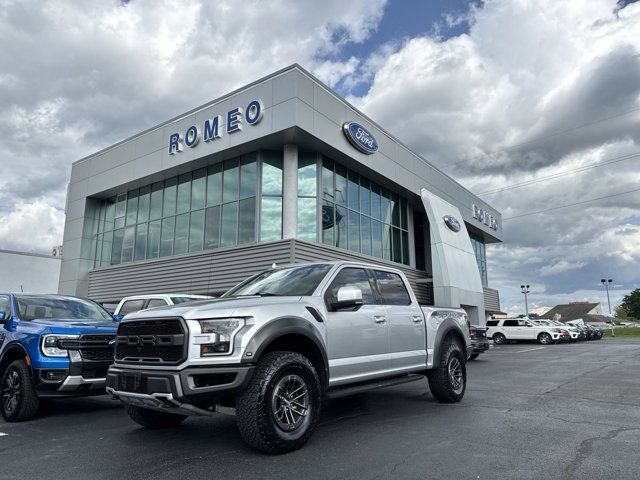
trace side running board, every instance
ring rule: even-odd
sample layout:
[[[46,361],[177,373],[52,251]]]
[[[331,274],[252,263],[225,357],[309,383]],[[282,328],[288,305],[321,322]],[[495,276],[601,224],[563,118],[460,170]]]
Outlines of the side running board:
[[[342,387],[336,387],[327,391],[327,398],[333,399],[342,397],[375,389],[389,387],[424,379],[426,375],[418,374],[411,374],[385,379],[378,379],[353,385],[349,385]]]

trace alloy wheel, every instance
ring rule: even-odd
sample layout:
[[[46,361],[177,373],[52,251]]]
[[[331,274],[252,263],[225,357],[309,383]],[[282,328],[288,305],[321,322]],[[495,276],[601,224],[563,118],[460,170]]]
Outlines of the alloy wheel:
[[[310,411],[309,394],[307,385],[303,378],[294,374],[283,376],[276,385],[273,391],[272,398],[272,411],[274,419],[279,428],[285,431],[290,432],[295,430],[303,424]]]
[[[21,387],[21,382],[19,374],[16,370],[12,370],[6,375],[2,390],[2,402],[5,413],[12,413],[17,407],[20,399]]]
[[[449,363],[448,368],[448,372],[451,385],[453,389],[456,394],[460,394],[462,392],[464,385],[464,378],[462,368],[462,364],[458,358],[452,358]]]

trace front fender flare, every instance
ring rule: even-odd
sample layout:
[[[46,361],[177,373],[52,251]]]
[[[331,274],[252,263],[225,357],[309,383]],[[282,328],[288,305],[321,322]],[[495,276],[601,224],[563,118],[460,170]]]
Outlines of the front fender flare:
[[[325,343],[317,329],[312,326],[308,320],[296,317],[283,317],[271,321],[258,330],[252,337],[248,343],[241,360],[242,363],[253,363],[257,361],[270,343],[280,337],[291,334],[300,335],[310,340],[314,343],[322,358],[324,370],[324,378],[328,379],[329,367]],[[251,356],[246,355],[251,352]]]

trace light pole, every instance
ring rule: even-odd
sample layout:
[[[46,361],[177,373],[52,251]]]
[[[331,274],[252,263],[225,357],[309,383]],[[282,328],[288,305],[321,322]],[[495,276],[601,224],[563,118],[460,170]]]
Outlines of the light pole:
[[[614,324],[611,309],[609,290],[609,286],[612,282],[612,279],[601,279],[601,283],[604,285],[606,290],[607,296],[609,315],[611,318],[611,336],[613,337],[615,336],[614,329]]]
[[[525,301],[525,314],[527,318],[529,317],[528,306],[528,300],[527,296],[530,292],[529,287],[531,286],[529,285],[523,285],[525,284],[521,285],[521,291],[524,295]]]

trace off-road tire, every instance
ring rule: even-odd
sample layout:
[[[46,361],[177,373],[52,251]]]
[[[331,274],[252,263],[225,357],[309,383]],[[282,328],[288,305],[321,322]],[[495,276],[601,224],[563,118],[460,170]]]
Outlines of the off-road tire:
[[[541,332],[538,336],[537,339],[540,344],[545,345],[549,345],[553,343],[553,339],[552,339],[551,335],[545,332]]]
[[[478,359],[479,353],[475,353],[471,355],[468,360],[469,361],[475,360],[477,357]]]
[[[188,416],[163,412],[135,406],[126,405],[125,410],[132,420],[142,426],[151,429],[158,429],[174,427],[183,422]]]
[[[314,366],[309,359],[298,353],[284,351],[268,352],[259,360],[249,383],[236,399],[236,419],[238,428],[243,440],[253,447],[264,452],[275,454],[287,453],[300,448],[310,439],[318,423],[321,404],[321,390],[319,377]],[[307,397],[308,409],[300,424],[291,431],[286,431],[279,426],[274,409],[275,396],[274,391],[285,377],[296,376],[302,380],[307,389]]]
[[[16,360],[9,364],[2,374],[0,382],[0,413],[7,422],[19,422],[29,420],[36,416],[39,406],[39,399],[33,387],[32,377],[30,369],[24,360]],[[5,394],[8,393],[8,386],[7,382],[13,382],[17,379],[19,382],[19,390],[17,402],[12,408],[8,409]],[[8,379],[11,375],[11,380]]]
[[[429,387],[432,394],[439,402],[448,403],[454,403],[460,401],[464,396],[466,389],[466,367],[465,356],[461,347],[455,342],[442,344],[442,348],[438,367],[428,371],[427,375]],[[452,376],[451,369],[454,365],[461,372],[461,386],[457,386],[455,381]]]
[[[497,332],[499,333],[495,333],[492,338],[494,343],[499,345],[507,343],[506,342],[506,338],[504,334]]]

